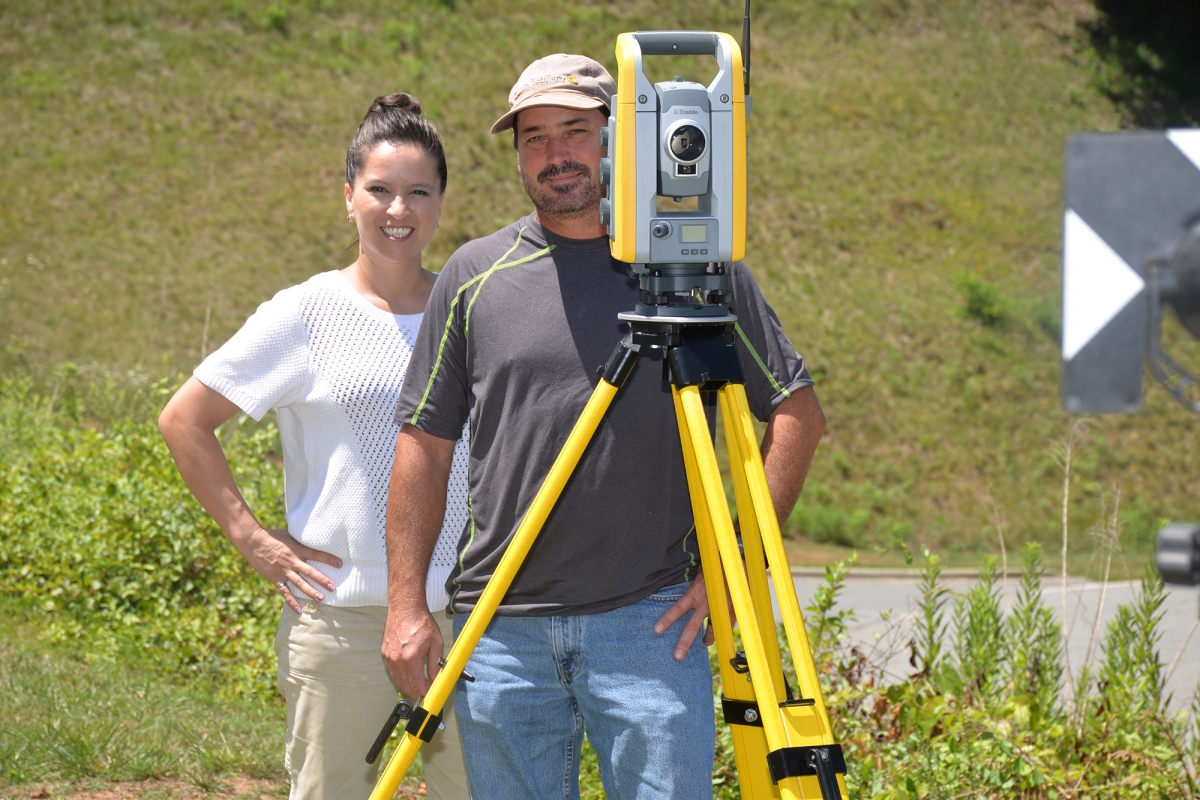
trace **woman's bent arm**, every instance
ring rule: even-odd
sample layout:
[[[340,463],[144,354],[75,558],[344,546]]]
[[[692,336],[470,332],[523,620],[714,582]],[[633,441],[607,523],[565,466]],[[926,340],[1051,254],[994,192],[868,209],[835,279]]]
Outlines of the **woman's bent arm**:
[[[325,598],[317,586],[330,590],[335,588],[331,580],[306,561],[312,560],[340,567],[342,562],[335,556],[308,547],[295,540],[285,529],[264,529],[249,508],[237,487],[215,432],[218,427],[238,413],[239,407],[192,376],[171,399],[160,415],[159,426],[185,483],[251,566],[279,590],[290,607],[299,614],[301,606],[287,585],[288,581],[318,602]]]

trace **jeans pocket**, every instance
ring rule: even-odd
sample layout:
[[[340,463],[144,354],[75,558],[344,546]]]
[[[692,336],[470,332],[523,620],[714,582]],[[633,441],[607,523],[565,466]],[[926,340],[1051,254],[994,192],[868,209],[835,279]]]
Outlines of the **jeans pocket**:
[[[651,602],[664,603],[669,605],[679,600],[686,591],[691,586],[691,582],[686,582],[662,587],[646,599]]]

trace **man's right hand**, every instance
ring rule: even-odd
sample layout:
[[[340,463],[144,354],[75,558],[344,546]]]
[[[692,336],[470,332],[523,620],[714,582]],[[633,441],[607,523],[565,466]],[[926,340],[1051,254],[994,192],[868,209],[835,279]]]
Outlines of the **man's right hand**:
[[[428,690],[439,669],[439,662],[443,655],[443,640],[437,623],[427,608],[412,608],[403,610],[391,607],[386,620],[382,651],[385,663],[392,680],[407,697],[416,698],[423,696]]]

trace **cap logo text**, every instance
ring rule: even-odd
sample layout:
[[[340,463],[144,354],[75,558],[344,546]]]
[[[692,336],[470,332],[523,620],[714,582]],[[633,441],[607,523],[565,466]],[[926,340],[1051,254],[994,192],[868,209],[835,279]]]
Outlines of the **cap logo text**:
[[[549,84],[556,84],[567,83],[578,84],[578,79],[573,75],[558,74],[556,75],[546,75],[540,76],[530,79],[516,87],[513,92],[514,96],[522,93],[532,88]]]

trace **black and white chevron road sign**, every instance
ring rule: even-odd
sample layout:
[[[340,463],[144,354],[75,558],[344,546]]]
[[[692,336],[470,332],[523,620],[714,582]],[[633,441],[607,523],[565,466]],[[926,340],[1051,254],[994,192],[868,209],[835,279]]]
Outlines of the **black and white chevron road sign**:
[[[1065,192],[1062,353],[1062,405],[1070,413],[1134,412],[1140,408],[1146,343],[1148,261],[1164,258],[1187,225],[1200,217],[1200,129],[1162,131],[1077,134],[1068,139],[1065,155]]]

